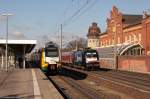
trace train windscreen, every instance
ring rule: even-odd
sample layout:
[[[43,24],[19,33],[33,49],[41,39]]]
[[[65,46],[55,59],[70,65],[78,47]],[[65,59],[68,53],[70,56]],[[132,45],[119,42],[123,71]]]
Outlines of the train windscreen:
[[[48,57],[58,57],[59,53],[58,48],[46,48],[45,51],[45,56]]]
[[[90,58],[91,57],[97,57],[97,53],[95,52],[87,52],[86,55],[86,57]]]

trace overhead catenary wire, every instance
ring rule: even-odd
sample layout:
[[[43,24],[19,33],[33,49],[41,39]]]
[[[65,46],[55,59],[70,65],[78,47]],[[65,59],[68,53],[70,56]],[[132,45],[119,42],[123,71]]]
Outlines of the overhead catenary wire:
[[[83,12],[81,11],[89,5],[87,4],[91,4],[89,3],[93,1],[92,0],[88,1],[90,0],[87,0],[86,3],[83,4],[75,13],[66,20],[64,21],[63,25],[64,27],[68,25],[67,24],[71,22],[73,19],[74,18],[79,14],[81,13],[79,12]]]
[[[72,22],[73,19],[77,16],[79,15],[77,14],[80,14],[84,8],[85,9],[90,3],[91,2],[93,1],[91,0],[86,0],[86,2],[84,2],[84,4],[79,8],[69,17],[65,20],[63,21],[65,22],[61,23],[63,27],[63,28],[67,26],[68,24]],[[58,33],[60,30],[60,24],[58,25],[59,27],[54,34]],[[66,16],[68,8],[64,11],[63,17],[64,16]],[[72,0],[72,2],[70,3],[72,3],[76,0]]]
[[[82,15],[95,5],[98,0],[87,0],[87,2],[85,3],[79,8],[69,17],[65,20],[64,21],[62,24],[62,26],[63,28],[69,25],[70,24],[72,24],[70,23],[75,21]],[[60,32],[61,28],[60,27],[60,25],[58,29],[55,33],[55,35]],[[64,15],[67,14],[67,10],[69,9],[66,9],[64,13]]]
[[[67,10],[71,8],[69,7],[73,7],[71,6],[74,1],[75,0],[71,0],[67,5],[64,11],[61,16],[61,18],[60,16],[57,22],[56,21],[55,27],[57,28],[55,32],[53,33],[55,34],[59,32],[61,28],[60,27],[61,24],[60,23],[60,19],[61,20],[64,20],[67,12],[69,11]],[[63,23],[65,22],[61,22],[62,23]]]
[[[82,11],[82,12],[75,17],[71,22],[74,22],[76,20],[85,13],[95,5],[98,1],[99,0],[94,0],[92,3],[83,10]]]

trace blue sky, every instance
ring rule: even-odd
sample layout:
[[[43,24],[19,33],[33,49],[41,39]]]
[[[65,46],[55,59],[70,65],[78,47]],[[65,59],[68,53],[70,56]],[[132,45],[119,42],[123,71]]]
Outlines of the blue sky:
[[[64,24],[64,20],[68,19],[76,13],[77,13],[77,16],[73,17],[72,21],[67,21],[67,26],[63,27],[64,42],[67,42],[69,38],[82,37],[86,38],[86,36],[88,29],[92,22],[97,22],[102,31],[105,31],[106,25],[106,20],[108,16],[109,18],[110,9],[111,11],[113,5],[115,5],[122,13],[135,14],[142,14],[143,10],[148,10],[149,15],[150,13],[150,0],[0,0],[0,14],[5,13],[11,13],[14,15],[9,18],[9,38],[31,39],[44,40],[48,39],[51,40],[56,40],[58,41],[60,33],[60,24]],[[6,30],[6,22],[4,18],[5,17],[0,16],[0,38],[5,38]],[[82,7],[84,8],[80,10],[81,6]]]

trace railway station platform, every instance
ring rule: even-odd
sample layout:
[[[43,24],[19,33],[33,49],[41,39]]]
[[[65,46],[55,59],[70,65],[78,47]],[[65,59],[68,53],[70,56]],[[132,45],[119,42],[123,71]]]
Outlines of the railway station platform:
[[[47,78],[42,72],[40,69],[34,68],[32,69],[15,69],[7,71],[0,71],[0,99],[63,99],[63,97],[61,95],[54,86]]]

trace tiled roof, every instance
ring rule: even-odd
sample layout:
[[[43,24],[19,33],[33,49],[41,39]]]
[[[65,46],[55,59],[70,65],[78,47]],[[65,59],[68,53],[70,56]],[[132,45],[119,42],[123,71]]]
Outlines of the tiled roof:
[[[133,23],[139,21],[141,21],[143,19],[143,15],[137,15],[127,14],[123,14],[122,16],[124,20],[125,18],[125,22],[123,23]]]
[[[123,27],[127,27],[131,25],[136,24],[141,22],[143,18],[143,15],[135,15],[127,14],[123,14],[122,17]]]
[[[127,28],[133,26],[141,24],[143,19],[143,15],[135,15],[123,14],[122,19],[123,24],[124,24],[123,28]],[[149,14],[147,17],[148,19],[150,16]]]

